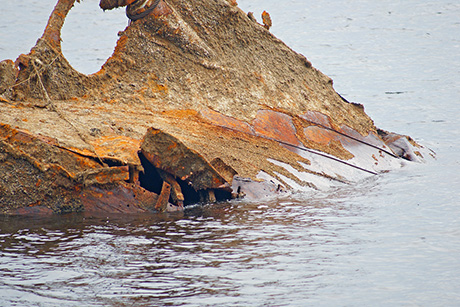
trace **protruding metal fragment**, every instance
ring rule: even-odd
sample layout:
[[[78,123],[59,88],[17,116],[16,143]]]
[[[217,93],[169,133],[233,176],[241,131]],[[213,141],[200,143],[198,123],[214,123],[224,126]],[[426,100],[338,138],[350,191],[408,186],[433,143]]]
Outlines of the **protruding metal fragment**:
[[[158,5],[159,3],[163,1],[164,0],[137,0],[127,6],[126,13],[127,17],[133,21],[138,20],[145,17],[151,13]]]
[[[197,152],[189,148],[173,136],[155,128],[149,128],[142,142],[141,149],[143,154],[155,167],[164,171],[180,179],[189,183],[196,191],[206,189],[215,189],[227,182],[210,164],[206,159]]]
[[[170,195],[171,187],[167,182],[163,182],[163,184],[162,189],[155,206],[155,209],[160,212],[165,212],[167,208]]]
[[[262,19],[264,26],[268,31],[272,25],[272,21],[270,16],[268,12],[264,11],[263,11],[262,15]]]
[[[253,12],[248,12],[247,15],[250,20],[257,23],[257,21],[255,17]]]
[[[185,199],[180,186],[174,177],[170,174],[160,169],[157,169],[158,172],[161,178],[166,182],[171,185],[171,197],[173,204],[179,207],[183,207]]]

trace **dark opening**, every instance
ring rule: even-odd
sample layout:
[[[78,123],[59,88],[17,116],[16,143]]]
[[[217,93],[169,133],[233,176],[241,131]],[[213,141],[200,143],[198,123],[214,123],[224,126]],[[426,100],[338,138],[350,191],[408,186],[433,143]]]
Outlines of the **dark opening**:
[[[156,169],[145,157],[140,151],[139,153],[139,157],[142,165],[144,169],[144,172],[140,172],[139,177],[140,182],[140,186],[147,190],[155,193],[160,194],[161,192],[163,181]],[[200,203],[202,200],[199,193],[186,181],[176,178],[176,180],[180,187],[184,196],[184,206],[188,205]],[[214,190],[216,201],[225,201],[231,199],[231,192],[223,190],[218,190]],[[172,199],[170,198],[170,202],[172,203]]]
[[[104,158],[102,160],[103,163],[107,164],[108,168],[109,167],[124,166],[126,164],[116,159]]]
[[[163,181],[156,169],[145,157],[140,151],[139,154],[140,160],[145,172],[139,173],[140,186],[144,188],[149,191],[160,194],[162,189]],[[177,178],[177,181],[181,188],[182,192],[184,196],[184,205],[188,205],[193,204],[200,202],[199,193],[194,190],[193,187],[188,184],[188,182],[181,180]],[[170,198],[170,203],[173,200]]]
[[[188,205],[195,204],[200,202],[200,198],[199,194],[188,182],[181,180],[177,178],[176,180],[180,186],[183,194],[184,196],[184,205]]]
[[[162,193],[161,192],[163,181],[156,169],[144,156],[140,151],[139,156],[143,169],[144,167],[144,172],[140,172],[139,175],[140,186],[149,191],[158,194]]]
[[[215,190],[215,194],[217,202],[224,201],[226,201],[232,199],[232,195],[231,192],[223,190]]]

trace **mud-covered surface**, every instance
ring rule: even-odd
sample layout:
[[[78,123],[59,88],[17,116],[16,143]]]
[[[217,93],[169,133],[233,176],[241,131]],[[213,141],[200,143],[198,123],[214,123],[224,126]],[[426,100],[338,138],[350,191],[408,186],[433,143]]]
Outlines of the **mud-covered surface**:
[[[61,53],[60,32],[66,15],[74,4],[75,0],[59,0],[42,37],[27,55],[22,54],[15,61],[7,60],[0,62],[0,182],[1,212],[10,213],[37,210],[59,212],[87,210],[125,212],[152,210],[181,210],[183,204],[265,194],[266,189],[274,194],[295,188],[318,188],[326,182],[348,183],[366,176],[400,166],[399,156],[413,161],[421,158],[423,150],[417,150],[418,145],[400,136],[378,130],[360,105],[347,102],[334,91],[331,79],[313,67],[305,57],[295,52],[237,7],[234,1],[192,1],[162,0],[144,17],[134,21],[121,33],[114,52],[97,74],[85,75],[74,70]],[[105,9],[128,4],[133,1],[104,1]]]

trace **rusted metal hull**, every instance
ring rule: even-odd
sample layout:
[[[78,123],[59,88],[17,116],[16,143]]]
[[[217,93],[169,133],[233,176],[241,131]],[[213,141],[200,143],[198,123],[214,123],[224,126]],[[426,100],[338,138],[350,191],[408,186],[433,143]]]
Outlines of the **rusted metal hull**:
[[[150,7],[139,6],[138,1],[113,0],[101,1],[101,8],[108,9],[128,5],[128,16],[139,16],[122,32],[114,52],[97,74],[85,75],[74,70],[61,53],[60,32],[66,16],[74,4],[75,0],[59,0],[42,37],[28,55],[20,55],[16,61],[6,60],[0,63],[0,212],[8,214],[35,214],[83,211],[126,213],[182,210],[184,205],[202,201],[209,202],[235,198],[258,199],[294,190],[321,189],[340,184],[347,184],[400,166],[404,160],[421,160],[427,151],[409,138],[377,129],[360,105],[347,102],[334,91],[331,79],[312,67],[305,57],[292,51],[262,26],[254,22],[233,2],[161,0],[148,2]]]

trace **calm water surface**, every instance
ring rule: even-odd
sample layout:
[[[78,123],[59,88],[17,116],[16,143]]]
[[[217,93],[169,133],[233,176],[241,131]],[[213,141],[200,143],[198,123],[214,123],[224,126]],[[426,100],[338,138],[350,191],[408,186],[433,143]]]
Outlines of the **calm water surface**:
[[[307,56],[313,65],[334,79],[335,88],[349,100],[362,103],[379,128],[410,135],[437,152],[437,159],[424,164],[410,164],[399,170],[374,177],[349,187],[314,193],[298,193],[286,198],[258,203],[233,202],[191,208],[183,214],[139,216],[91,216],[75,214],[46,218],[0,217],[0,306],[373,306],[460,306],[460,133],[458,127],[460,95],[460,5],[455,1],[315,1],[239,0],[240,7],[259,16],[263,10],[270,11],[274,25],[271,31],[295,50]],[[96,10],[98,1],[85,0],[71,11],[63,32],[63,52],[74,67],[85,73],[95,72],[112,53],[118,31],[127,26],[123,10],[102,13]],[[3,2],[0,14],[0,59],[15,58],[21,53],[27,53],[41,34],[55,0]]]

